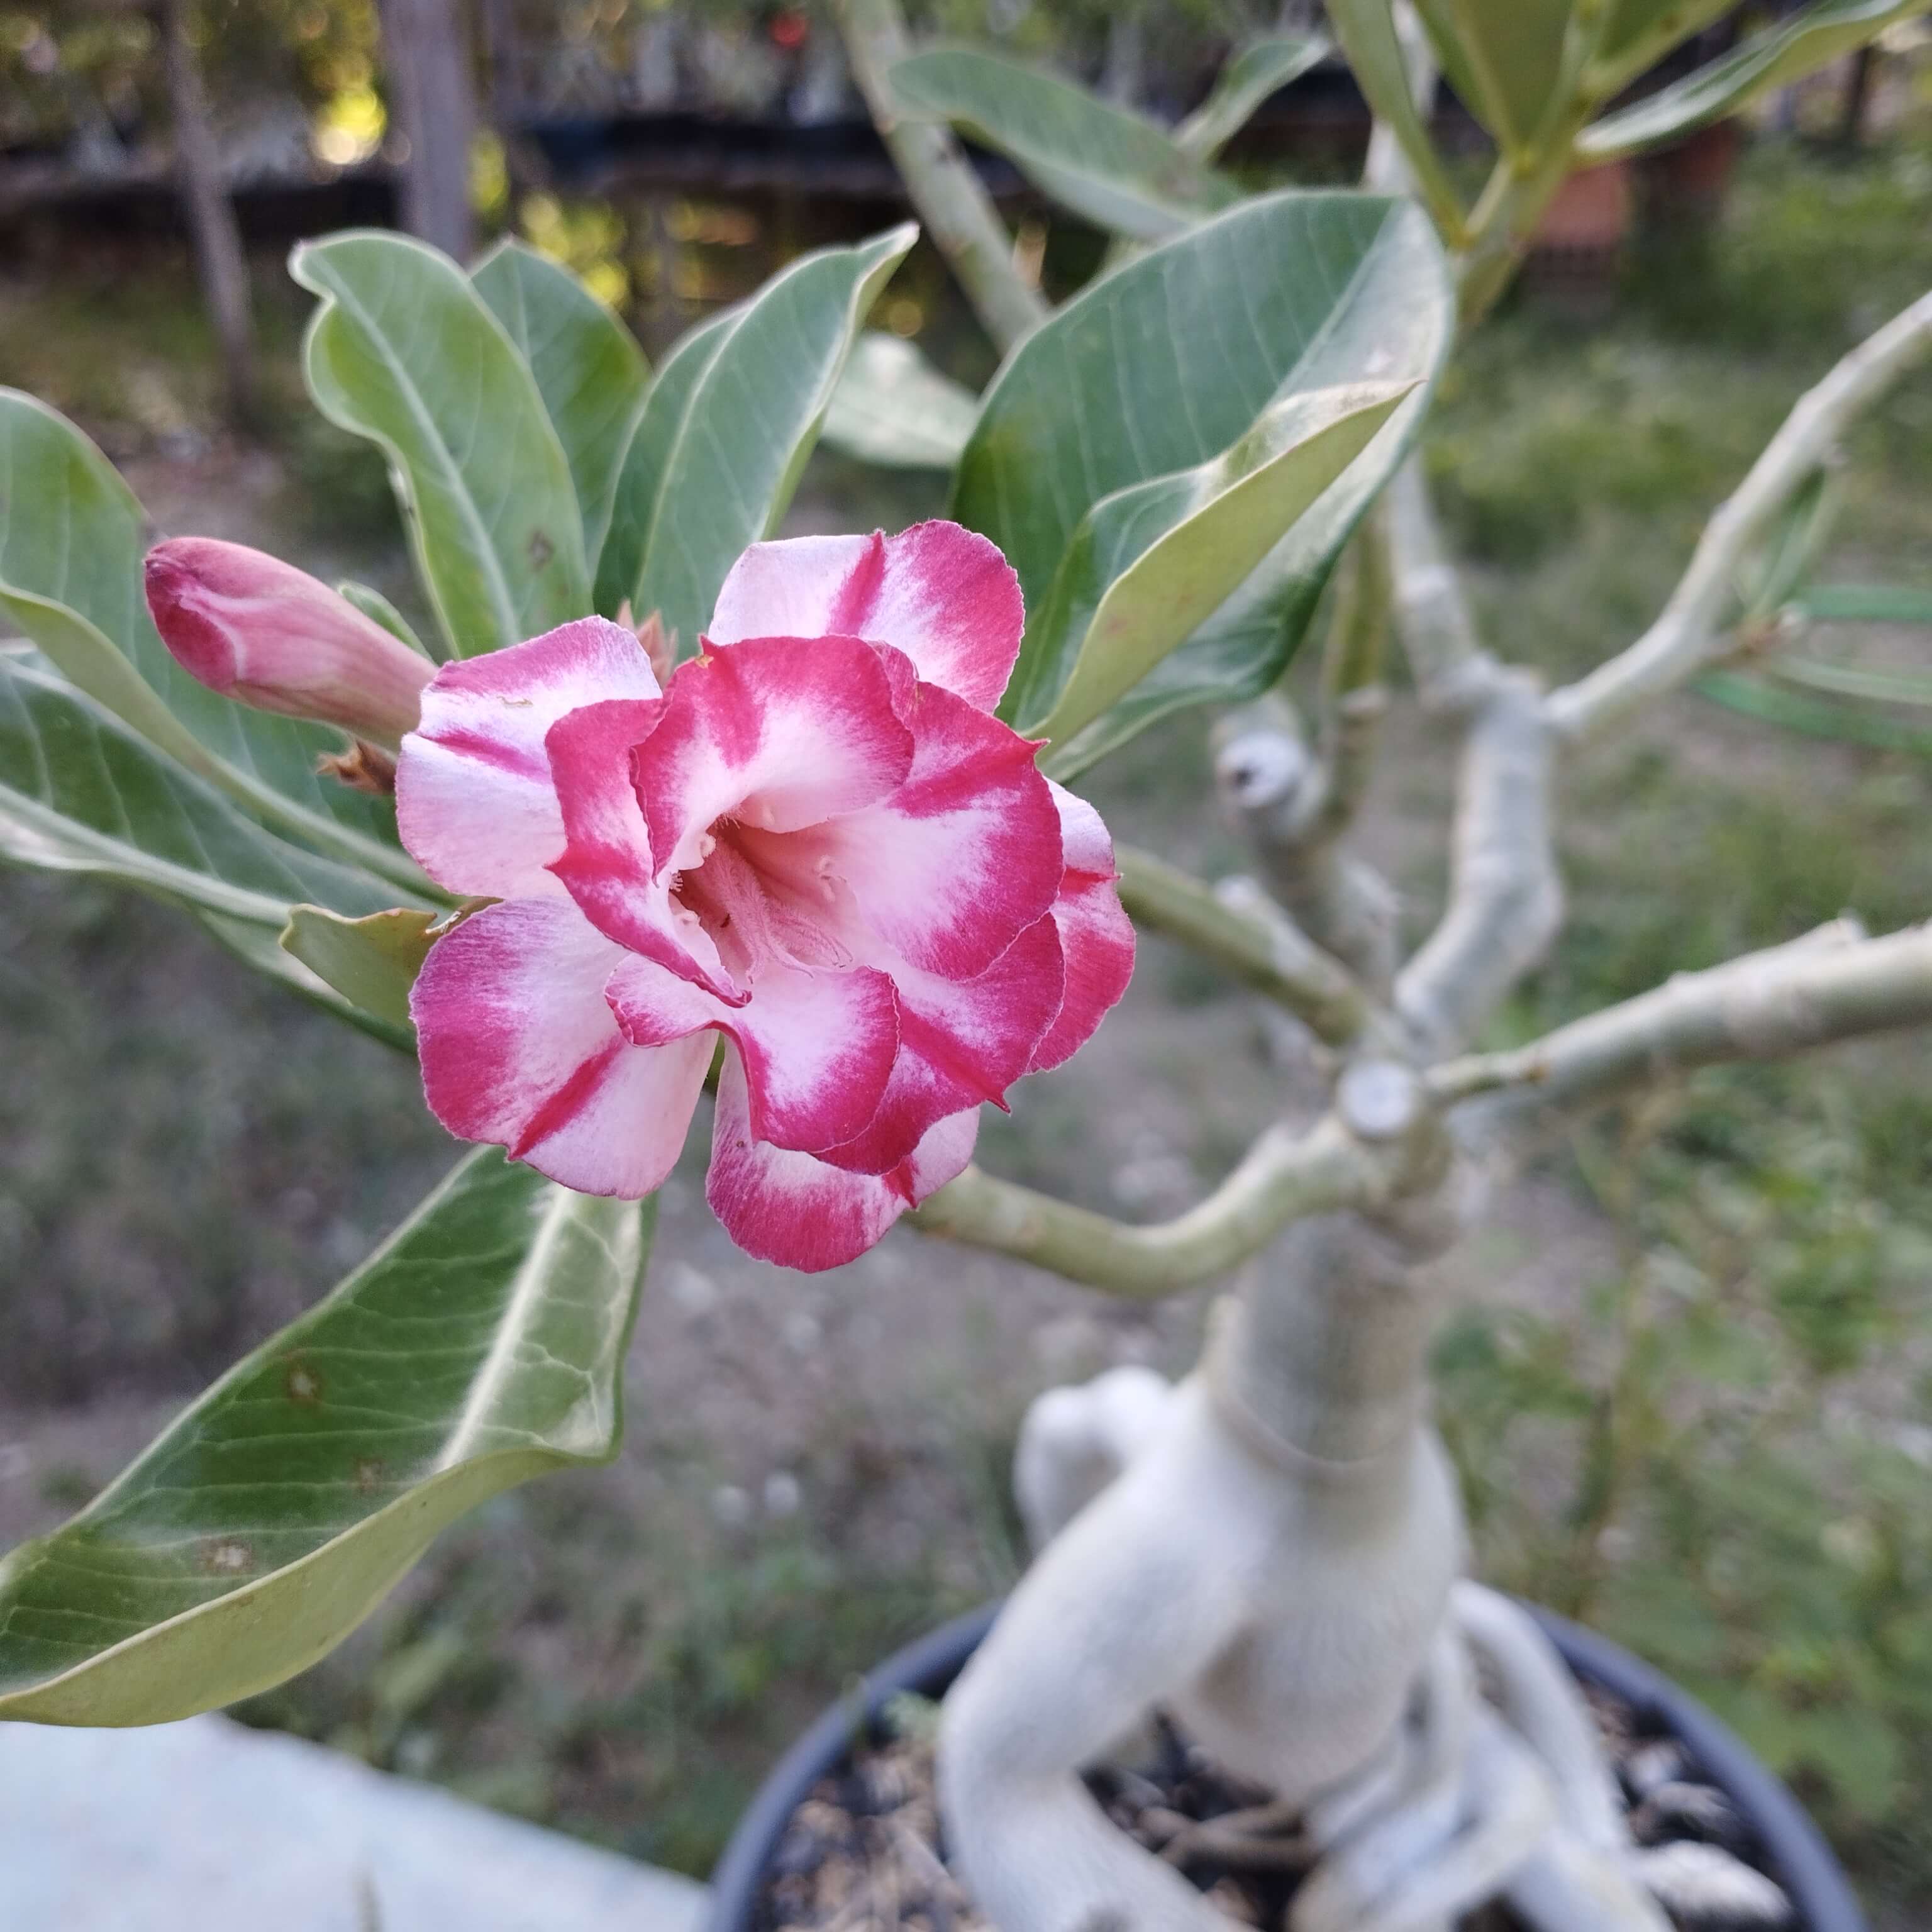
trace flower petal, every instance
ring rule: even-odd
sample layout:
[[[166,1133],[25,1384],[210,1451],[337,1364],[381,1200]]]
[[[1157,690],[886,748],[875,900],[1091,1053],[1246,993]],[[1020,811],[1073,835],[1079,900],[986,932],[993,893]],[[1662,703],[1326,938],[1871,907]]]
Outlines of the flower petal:
[[[562,887],[544,868],[562,852],[565,839],[544,743],[549,728],[572,710],[602,699],[657,698],[658,686],[634,634],[602,618],[588,616],[495,653],[443,665],[423,692],[421,723],[404,739],[398,769],[398,823],[404,844],[440,885],[455,893],[506,898],[560,895]]]
[[[1060,820],[1048,782],[1034,769],[1033,745],[952,692],[921,683],[913,712],[914,750],[908,776],[890,796],[823,826],[819,847],[832,874],[846,882],[866,928],[914,967],[953,979],[970,979],[984,970],[1051,907],[1064,868]]]
[[[439,1120],[462,1138],[496,1143],[552,1178],[581,1192],[637,1198],[654,1190],[668,1174],[681,1150],[712,1050],[710,1034],[698,1032],[658,1046],[635,1047],[625,1039],[603,995],[607,978],[625,956],[563,899],[512,901],[482,910],[436,942],[411,992],[427,1100]]]
[[[716,820],[728,816],[768,831],[791,832],[887,797],[904,780],[913,760],[913,736],[894,711],[890,680],[877,652],[854,638],[808,639],[763,638],[712,651],[680,667],[668,688],[662,721],[634,754],[632,773],[645,815],[654,870],[659,874],[701,863],[703,840]]]
[[[938,1124],[904,1160],[882,1175],[856,1174],[829,1166],[807,1154],[785,1150],[758,1140],[752,1133],[744,1072],[736,1054],[728,1054],[719,1079],[707,1198],[722,1226],[740,1246],[758,1258],[808,1272],[820,1271],[852,1261],[875,1244],[908,1206],[915,1205],[960,1172],[970,1160],[976,1133],[977,1111],[965,1111]]]
[[[861,1133],[824,1151],[825,1160],[855,1172],[885,1174],[904,1160],[940,1120],[988,1100],[1003,1106],[1004,1090],[1030,1067],[1037,1042],[1062,1005],[1064,979],[1056,923],[1049,915],[1036,922],[982,975],[962,983],[904,968],[893,973],[899,997],[900,1048],[884,1098]]]
[[[1052,911],[1061,943],[1065,967],[1065,995],[1059,1014],[1035,1048],[1029,1071],[1042,1071],[1060,1065],[1090,1038],[1103,1016],[1122,997],[1132,976],[1136,950],[1134,929],[1118,898],[1112,840],[1098,812],[1084,800],[1054,783],[1051,788],[1060,814],[1067,867]]]
[[[633,751],[662,720],[664,701],[620,698],[581,706],[556,722],[544,740],[564,835],[563,849],[546,869],[565,886],[585,916],[604,935],[732,1005],[744,1003],[712,940],[694,917],[673,903],[670,893],[675,875],[653,868],[644,812],[631,777]]]
[[[914,526],[896,536],[809,537],[754,544],[740,557],[722,587],[709,636],[720,644],[756,637],[844,635],[892,645],[908,655],[924,680],[952,691],[988,712],[998,704],[1016,661],[1024,626],[1024,607],[1017,578],[994,544],[956,524],[936,520]]]
[[[626,1038],[641,1046],[680,1037],[694,1024],[716,1026],[736,1042],[748,1082],[751,1130],[759,1140],[784,1149],[815,1152],[851,1138],[874,1116],[884,1095],[899,1042],[898,1003],[891,979],[874,968],[807,972],[770,961],[760,968],[749,1004],[734,1009],[650,962],[632,956],[616,964],[606,988],[608,1002]]]

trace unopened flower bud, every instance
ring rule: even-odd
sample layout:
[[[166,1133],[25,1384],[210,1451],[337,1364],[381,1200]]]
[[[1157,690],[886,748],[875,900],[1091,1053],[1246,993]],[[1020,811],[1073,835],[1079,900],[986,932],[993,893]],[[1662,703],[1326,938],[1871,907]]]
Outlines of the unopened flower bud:
[[[418,720],[422,689],[435,673],[434,665],[322,584],[296,568],[251,548],[214,539],[182,537],[162,543],[146,560],[146,598],[157,628],[176,659],[202,685],[256,709],[338,725],[358,738],[394,748]]]

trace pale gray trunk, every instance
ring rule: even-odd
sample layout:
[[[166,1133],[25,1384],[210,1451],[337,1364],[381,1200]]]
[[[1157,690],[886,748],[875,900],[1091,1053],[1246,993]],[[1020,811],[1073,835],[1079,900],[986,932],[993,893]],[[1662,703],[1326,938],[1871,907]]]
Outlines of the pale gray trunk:
[[[465,10],[460,0],[380,0],[380,8],[397,120],[409,149],[402,176],[401,215],[406,229],[461,262],[467,260],[474,247],[474,225],[469,191],[470,152],[477,116]]]
[[[173,128],[177,180],[188,220],[199,278],[221,350],[229,414],[239,426],[254,421],[256,406],[254,344],[248,270],[236,214],[222,176],[218,148],[189,26],[189,0],[162,0],[159,22]]]

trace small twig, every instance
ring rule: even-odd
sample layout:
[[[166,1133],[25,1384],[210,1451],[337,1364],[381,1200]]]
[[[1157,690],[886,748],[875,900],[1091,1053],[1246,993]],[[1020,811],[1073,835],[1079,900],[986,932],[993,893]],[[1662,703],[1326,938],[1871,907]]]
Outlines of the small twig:
[[[1732,603],[1738,567],[1786,502],[1822,464],[1850,424],[1932,347],[1932,293],[1916,301],[1851,352],[1798,401],[1737,489],[1708,521],[1687,570],[1655,622],[1635,643],[1576,682],[1552,693],[1546,704],[1552,726],[1566,737],[1590,740],[1618,722],[1645,700],[1676,688],[1716,661],[1726,647],[1724,620]]]
[[[1161,1849],[1160,1857],[1178,1868],[1196,1861],[1209,1860],[1228,1866],[1259,1870],[1299,1870],[1307,1869],[1319,1855],[1318,1848],[1298,1829],[1303,1807],[1278,1801],[1198,1821],[1186,1821]]]
[[[1213,889],[1154,856],[1132,847],[1117,847],[1121,902],[1136,922],[1168,934],[1220,964],[1245,983],[1288,1010],[1329,1045],[1345,1045],[1360,1034],[1369,1022],[1370,1007],[1362,991],[1340,964],[1314,946],[1257,891],[1243,891],[1243,882],[1228,880]]]

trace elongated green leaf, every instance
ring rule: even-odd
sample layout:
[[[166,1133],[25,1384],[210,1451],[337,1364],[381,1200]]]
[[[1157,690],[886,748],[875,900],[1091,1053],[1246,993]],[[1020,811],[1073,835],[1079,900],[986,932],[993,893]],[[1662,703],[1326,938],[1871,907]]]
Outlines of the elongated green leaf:
[[[1448,232],[1460,227],[1462,205],[1427,128],[1428,103],[1416,102],[1391,14],[1391,0],[1328,0],[1328,17],[1358,84],[1377,118],[1388,124],[1413,174],[1418,193]]]
[[[1022,731],[1063,742],[1126,694],[1210,616],[1266,558],[1292,526],[1358,457],[1413,385],[1356,384],[1294,395],[1265,410],[1251,431],[1223,454],[1192,470],[1153,481],[1102,500],[1076,532],[1042,613],[1028,627],[1020,674],[1028,681],[1020,703]]]
[[[373,621],[418,653],[434,661],[433,655],[392,602],[379,591],[352,578],[339,580],[335,586],[339,595]]]
[[[1734,0],[1614,0],[1587,75],[1594,98],[1603,100],[1617,92],[1675,47],[1734,9]]]
[[[1702,674],[1692,686],[1699,694],[1741,713],[1804,735],[1932,757],[1932,731],[1862,704],[1820,698],[1736,672],[1715,670]]]
[[[316,406],[338,425],[375,442],[387,454],[422,581],[452,652],[472,656],[535,636],[589,610],[590,584],[575,491],[568,463],[531,372],[490,310],[455,264],[424,244],[393,233],[355,230],[298,247],[290,261],[294,278],[322,298],[304,339],[304,372]]]
[[[598,558],[593,599],[597,612],[613,618],[635,596],[644,568],[646,545],[656,515],[660,484],[671,451],[684,424],[698,386],[740,319],[741,310],[731,310],[700,324],[682,337],[659,367],[626,444],[616,485],[611,521]],[[640,619],[649,613],[640,609],[634,614]]]
[[[352,919],[320,906],[295,905],[279,942],[280,948],[354,1006],[412,1037],[409,994],[428,952],[440,915],[426,909],[398,908]]]
[[[1174,145],[1198,160],[1210,162],[1268,98],[1318,63],[1329,51],[1328,44],[1318,35],[1267,38],[1250,46],[1225,64],[1206,100],[1173,130]]]
[[[628,595],[638,616],[658,611],[687,652],[694,649],[729,568],[746,548],[776,530],[817,436],[862,318],[917,234],[909,224],[854,248],[832,248],[800,258],[724,321],[684,346],[666,363],[650,394],[626,460],[609,544],[640,555],[642,567]]]
[[[1216,461],[1250,434],[1267,410],[1299,394],[1360,381],[1429,384],[1448,346],[1452,307],[1447,269],[1428,218],[1408,201],[1350,194],[1290,192],[1254,200],[1121,268],[1086,290],[1018,346],[988,393],[958,475],[952,514],[998,542],[1019,575],[1031,618],[1024,654],[1032,660],[1006,709],[1034,704],[1035,674],[1055,656],[1044,642],[1052,586],[1082,521],[1102,499]],[[1116,741],[1174,706],[1234,694],[1277,674],[1298,640],[1339,550],[1412,436],[1426,402],[1424,386],[1400,406],[1343,479],[1300,519],[1201,632],[1123,700]],[[1050,764],[1072,755],[1072,742],[1055,746]],[[1061,672],[1055,668],[1038,688],[1049,694]]]
[[[882,332],[868,331],[860,334],[826,412],[822,434],[826,442],[860,460],[883,466],[950,470],[958,460],[971,432],[979,404],[973,392],[935,369],[911,343]]]
[[[1239,189],[1184,149],[1153,122],[1101,100],[1085,90],[1034,68],[970,48],[942,47],[914,55],[892,68],[890,80],[895,98],[909,113],[947,120],[1010,158],[1043,193],[1102,228],[1140,239],[1160,240],[1233,204]]]
[[[1766,665],[1766,674],[1777,681],[1874,703],[1903,705],[1914,708],[1932,707],[1932,674],[1874,669],[1814,660],[1786,658]]]
[[[353,915],[381,910],[396,902],[395,889],[285,842],[246,818],[206,784],[170,761],[62,681],[14,659],[0,656],[0,858],[44,869],[92,873],[230,920],[280,932],[295,902],[315,902]]]
[[[649,368],[642,351],[624,323],[566,268],[513,238],[506,238],[472,270],[471,280],[518,348],[530,369],[570,468],[581,515],[586,559],[597,557],[608,529],[619,469],[649,382]]]
[[[312,1005],[400,1052],[413,1055],[416,1049],[415,1030],[406,1018],[401,1024],[370,1010],[348,998],[284,948],[266,926],[202,909],[196,909],[194,916],[218,943],[241,961]],[[427,922],[436,916],[426,911],[412,915]]]
[[[1465,104],[1507,151],[1524,149],[1531,144],[1550,112],[1556,91],[1568,84],[1564,54],[1574,0],[1418,0],[1418,8],[1444,70]]]
[[[1924,12],[1932,0],[1819,0],[1782,24],[1751,38],[1728,55],[1622,110],[1609,115],[1584,130],[1575,145],[1579,162],[1596,163],[1634,154],[1735,113],[1760,94],[1790,83],[1876,38],[1888,26]]]
[[[0,609],[66,677],[160,748],[258,812],[344,859],[403,881],[421,877],[396,847],[392,807],[316,775],[317,756],[340,747],[340,735],[325,728],[251,711],[204,688],[177,664],[154,629],[145,599],[142,565],[149,535],[140,504],[103,454],[79,429],[34,398],[0,388]]]
[[[1816,621],[1848,621],[1932,625],[1932,590],[1900,586],[1862,585],[1814,585],[1792,600],[1804,614]]]
[[[22,1545],[0,1564],[0,1718],[102,1726],[166,1722],[262,1690],[308,1666],[347,1636],[449,1522],[503,1489],[557,1468],[608,1460],[620,1440],[621,1363],[648,1252],[652,1206],[574,1196],[487,1149],[471,1155],[382,1247],[317,1306],[230,1370],[89,1507],[53,1534]]]
[[[1738,594],[1747,614],[1763,618],[1784,605],[1808,576],[1829,538],[1842,501],[1842,491],[1832,469],[1822,466],[1798,486],[1782,508],[1756,556],[1747,558],[1736,574]]]

